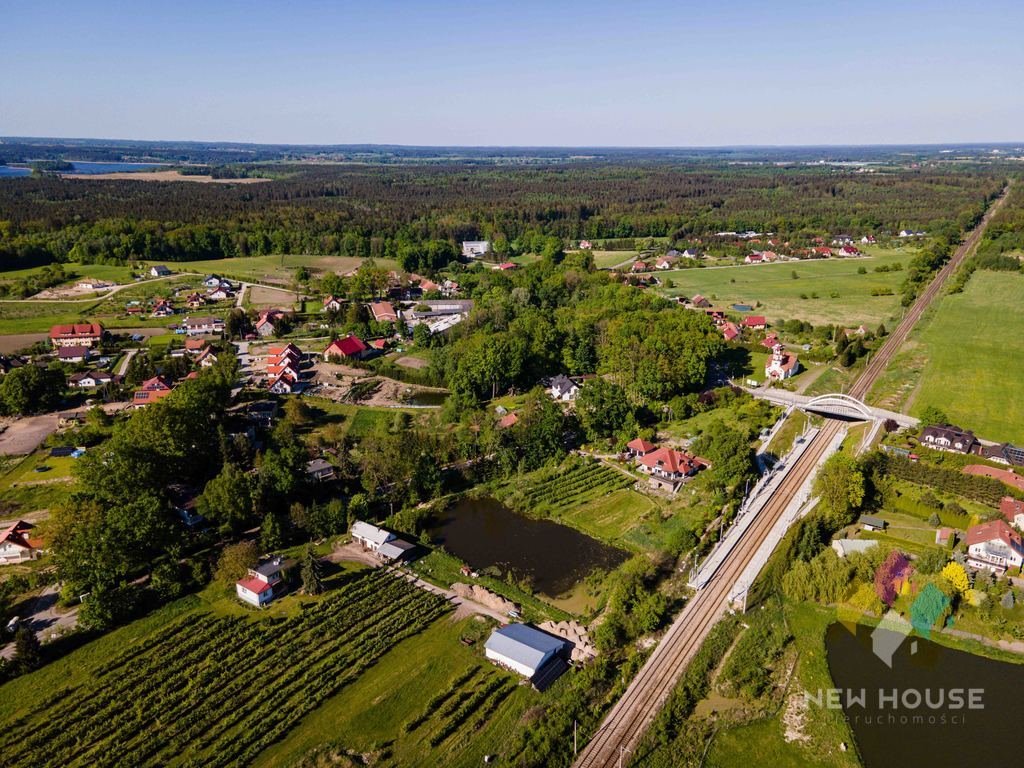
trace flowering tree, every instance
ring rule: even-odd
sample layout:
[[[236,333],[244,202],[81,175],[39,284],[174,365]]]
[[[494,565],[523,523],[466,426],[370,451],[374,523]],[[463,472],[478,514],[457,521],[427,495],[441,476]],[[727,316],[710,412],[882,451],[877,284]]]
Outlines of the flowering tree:
[[[876,571],[874,580],[876,593],[886,607],[891,607],[897,597],[897,583],[908,576],[910,571],[910,565],[905,555],[897,550],[892,550]]]
[[[956,562],[950,562],[941,570],[941,575],[957,593],[963,595],[970,587],[969,580],[966,571],[962,565]]]

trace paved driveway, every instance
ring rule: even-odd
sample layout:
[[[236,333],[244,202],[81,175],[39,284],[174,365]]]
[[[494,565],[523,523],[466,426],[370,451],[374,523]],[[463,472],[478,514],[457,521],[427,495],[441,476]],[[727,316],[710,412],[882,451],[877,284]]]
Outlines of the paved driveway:
[[[21,617],[22,625],[26,625],[34,632],[41,643],[47,642],[63,632],[71,631],[75,626],[77,621],[78,607],[58,610],[57,604],[58,598],[58,587],[51,585],[45,589],[31,604],[30,613]],[[10,642],[0,650],[0,657],[10,659],[14,653],[14,643]]]

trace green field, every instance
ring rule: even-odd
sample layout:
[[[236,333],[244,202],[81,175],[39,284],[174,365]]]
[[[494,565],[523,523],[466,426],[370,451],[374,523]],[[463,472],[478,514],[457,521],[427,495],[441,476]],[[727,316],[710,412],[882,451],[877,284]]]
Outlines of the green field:
[[[926,359],[919,388],[910,408],[911,414],[918,415],[928,406],[939,407],[955,423],[987,439],[1024,443],[1024,336],[1024,274],[978,271],[972,277],[963,293],[945,296],[927,324],[915,337]]]
[[[471,619],[453,624],[446,601],[381,571],[358,571],[331,578],[334,589],[320,599],[287,597],[265,612],[249,611],[216,585],[85,646],[41,670],[7,683],[0,698],[1,743],[7,766],[65,765],[70,766],[283,764],[323,745],[394,756],[392,764],[474,765],[499,748],[537,694],[518,685],[520,679],[485,662],[477,647],[492,624]],[[443,694],[452,694],[434,710],[424,710],[429,701]],[[402,726],[420,714],[425,715],[415,728]],[[476,647],[459,642],[468,635]]]
[[[23,458],[5,458],[0,464],[0,506],[7,511],[0,514],[8,518],[50,508],[66,499],[74,481],[72,470],[77,459],[69,457],[49,457],[49,449],[43,449]],[[45,471],[35,471],[46,466]]]
[[[293,280],[296,269],[301,266],[313,271],[332,271],[343,273],[356,268],[365,260],[357,257],[307,255],[293,255],[289,254],[241,257],[226,259],[184,262],[167,264],[174,271],[185,271],[206,274],[213,273],[227,278],[249,282],[265,282],[275,284],[287,284]],[[376,265],[390,269],[396,268],[395,261],[388,259],[374,259]],[[146,262],[152,264],[161,262]]]
[[[639,258],[639,252],[626,250],[618,251],[614,251],[592,250],[592,255],[595,266],[599,269],[609,269],[624,262]]]
[[[766,315],[770,322],[781,319],[800,319],[815,324],[843,324],[854,327],[862,322],[873,329],[881,322],[889,323],[892,317],[899,314],[899,287],[905,276],[905,271],[875,273],[875,266],[899,263],[904,266],[914,254],[908,249],[874,250],[869,258],[820,260],[671,271],[658,273],[664,285],[673,284],[658,290],[669,296],[692,296],[698,293],[713,299],[715,307],[727,308],[734,303],[756,305],[756,313]],[[874,289],[892,290],[892,295],[871,296]],[[859,274],[858,269],[864,267],[867,274]],[[793,271],[799,276],[792,279]]]

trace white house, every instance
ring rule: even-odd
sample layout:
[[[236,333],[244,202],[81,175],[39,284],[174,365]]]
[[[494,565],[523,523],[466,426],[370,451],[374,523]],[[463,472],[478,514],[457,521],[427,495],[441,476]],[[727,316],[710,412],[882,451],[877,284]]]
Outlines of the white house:
[[[532,679],[550,662],[561,654],[568,647],[565,641],[524,624],[512,624],[495,629],[485,643],[485,654],[486,658],[523,676]]]
[[[34,559],[40,555],[41,541],[32,537],[29,532],[35,527],[33,524],[19,520],[6,528],[0,531],[0,564],[17,563]]]
[[[491,252],[491,245],[489,241],[462,241],[462,256],[466,258],[482,258]]]
[[[967,530],[966,541],[968,548],[968,565],[977,569],[986,569],[998,575],[1005,573],[1009,569],[1020,568],[1024,560],[1024,544],[1019,533],[1012,529],[1005,520],[997,519],[992,521],[971,527]]]
[[[225,325],[223,319],[215,317],[202,317],[200,318],[187,318],[182,322],[182,326],[188,335],[215,334],[223,333]]]
[[[164,277],[168,276],[172,274],[169,268],[163,265],[154,265],[149,271],[150,276],[155,278],[158,277]]]
[[[285,562],[279,557],[275,557],[249,569],[246,577],[236,582],[236,593],[241,600],[256,607],[263,607],[271,602],[275,596],[275,591],[279,594],[283,587]]]
[[[556,400],[565,402],[574,401],[579,392],[580,387],[568,377],[563,374],[561,374],[552,378],[548,392]]]

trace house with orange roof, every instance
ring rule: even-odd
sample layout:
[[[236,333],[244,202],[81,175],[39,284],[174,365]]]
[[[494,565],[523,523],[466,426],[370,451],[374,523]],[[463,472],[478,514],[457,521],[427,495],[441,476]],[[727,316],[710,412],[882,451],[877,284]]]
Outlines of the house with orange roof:
[[[133,394],[133,405],[138,406],[143,406],[160,400],[167,396],[171,393],[172,389],[171,385],[161,376],[156,376],[143,382],[139,388]]]
[[[98,323],[79,323],[75,324],[56,325],[51,328],[49,335],[50,342],[55,348],[66,347],[86,347],[90,348],[99,345],[102,339],[104,332],[103,326]]]
[[[652,488],[674,492],[687,480],[711,465],[708,461],[685,451],[663,446],[637,457],[636,466],[639,471],[647,475]]]

